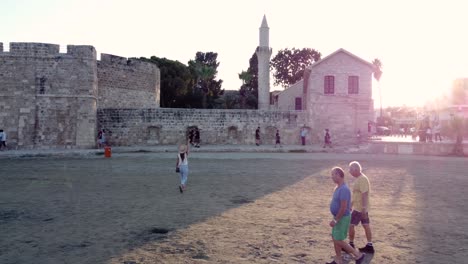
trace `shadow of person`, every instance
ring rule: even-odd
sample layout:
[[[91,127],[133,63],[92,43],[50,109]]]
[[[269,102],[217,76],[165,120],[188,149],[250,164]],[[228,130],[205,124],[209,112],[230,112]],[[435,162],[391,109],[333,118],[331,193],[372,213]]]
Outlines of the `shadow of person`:
[[[343,256],[343,264],[351,264],[355,263],[355,261],[353,257],[347,253],[344,253]],[[366,254],[363,261],[360,263],[365,264],[370,264],[372,259],[373,259],[374,255],[374,253],[364,253]]]

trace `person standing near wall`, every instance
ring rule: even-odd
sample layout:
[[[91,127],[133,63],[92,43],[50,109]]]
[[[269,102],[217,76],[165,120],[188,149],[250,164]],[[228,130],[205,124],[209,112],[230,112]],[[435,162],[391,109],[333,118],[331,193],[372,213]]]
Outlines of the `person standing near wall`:
[[[324,144],[323,148],[326,148],[324,147],[329,146],[331,148],[332,148],[331,141],[331,137],[329,131],[329,129],[325,129]]]
[[[6,144],[7,135],[6,132],[5,133],[3,129],[0,129],[0,150],[5,149],[5,150],[7,149]]]
[[[440,142],[442,142],[441,133],[441,127],[440,123],[437,123],[435,127],[434,128],[434,141],[437,142],[438,138]]]
[[[308,132],[306,126],[305,128],[305,124],[301,130],[300,134],[301,138],[301,142],[303,146],[306,144],[306,137]]]
[[[281,145],[281,141],[279,131],[278,129],[276,132],[275,139],[276,137],[275,145],[275,149],[278,144],[281,148],[282,147]]]
[[[97,144],[99,149],[103,147],[103,134],[104,134],[103,130],[99,130],[98,132],[97,139]],[[105,135],[104,136],[105,138]]]
[[[178,154],[176,166],[176,172],[180,172],[180,182],[179,189],[180,193],[183,193],[186,189],[186,185],[188,177],[189,169],[188,164],[189,144],[188,145],[188,141],[187,144],[181,144],[178,149]]]
[[[357,147],[359,148],[361,141],[361,133],[360,129],[358,129],[356,137],[357,143]]]
[[[194,135],[194,140],[195,146],[196,148],[200,148],[200,130],[197,128],[195,128]]]
[[[255,132],[255,137],[256,145],[259,146],[260,144],[260,127],[258,127]]]
[[[428,126],[426,130],[426,142],[432,142],[432,131],[430,126]]]
[[[188,136],[189,140],[189,144],[192,146],[194,146],[194,132],[195,134],[194,128],[190,128],[189,130],[189,134]]]

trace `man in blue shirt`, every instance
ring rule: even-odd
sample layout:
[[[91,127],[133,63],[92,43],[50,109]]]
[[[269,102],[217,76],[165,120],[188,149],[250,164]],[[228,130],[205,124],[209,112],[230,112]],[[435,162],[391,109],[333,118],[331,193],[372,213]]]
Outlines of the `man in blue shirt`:
[[[333,216],[333,220],[329,224],[332,228],[332,237],[336,256],[334,261],[327,263],[328,264],[342,264],[343,262],[341,254],[341,251],[344,250],[354,256],[357,264],[361,264],[364,260],[365,254],[360,252],[352,247],[344,241],[346,239],[351,219],[350,215],[351,203],[351,192],[344,180],[344,171],[339,167],[334,167],[331,172],[331,178],[336,185],[330,205],[330,210]]]

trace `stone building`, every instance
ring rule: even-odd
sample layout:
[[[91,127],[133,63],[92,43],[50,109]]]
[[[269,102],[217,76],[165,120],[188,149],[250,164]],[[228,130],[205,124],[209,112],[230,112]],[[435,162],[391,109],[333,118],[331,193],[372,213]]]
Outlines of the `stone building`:
[[[367,123],[373,120],[372,79],[373,65],[366,61],[343,49],[340,49],[309,66],[304,73],[304,78],[280,93],[274,96],[274,107],[279,110],[286,110],[305,111],[309,117],[306,126],[310,129],[309,134],[313,135],[312,141],[321,141],[325,127],[330,129],[333,137],[344,141],[356,134],[359,129],[363,135],[367,130]]]

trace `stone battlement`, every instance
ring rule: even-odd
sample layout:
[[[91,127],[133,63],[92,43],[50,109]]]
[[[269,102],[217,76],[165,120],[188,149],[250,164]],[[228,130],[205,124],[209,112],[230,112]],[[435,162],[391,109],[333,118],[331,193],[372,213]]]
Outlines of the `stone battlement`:
[[[37,57],[54,57],[58,56],[65,57],[69,56],[75,58],[96,59],[96,51],[93,46],[85,45],[67,45],[67,53],[60,53],[60,45],[54,44],[43,43],[21,42],[13,42],[9,44],[9,51],[5,52],[3,48],[3,43],[0,43],[0,56],[14,56]]]
[[[136,59],[128,58],[123,57],[109,54],[101,53],[101,60],[97,62],[99,66],[106,66],[124,68],[131,68],[135,69],[139,71],[153,72],[159,69],[158,68],[155,64],[141,61]]]

